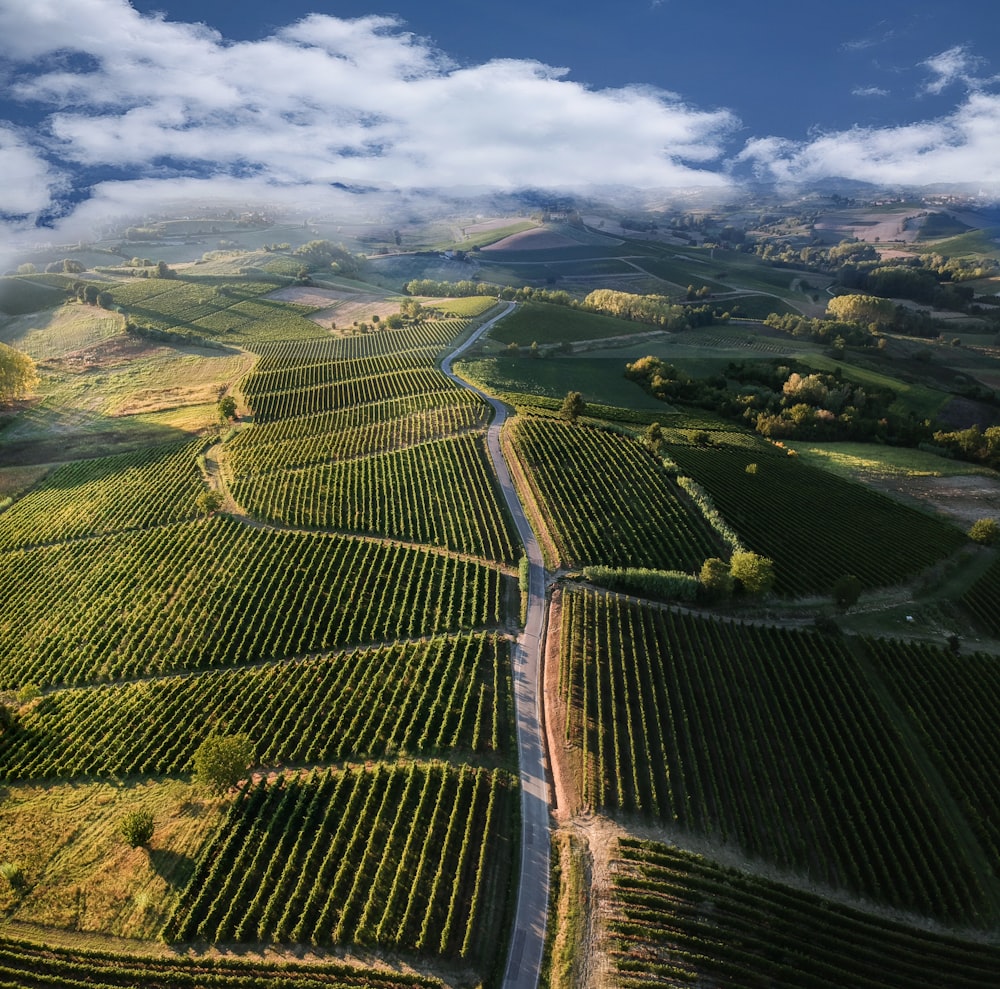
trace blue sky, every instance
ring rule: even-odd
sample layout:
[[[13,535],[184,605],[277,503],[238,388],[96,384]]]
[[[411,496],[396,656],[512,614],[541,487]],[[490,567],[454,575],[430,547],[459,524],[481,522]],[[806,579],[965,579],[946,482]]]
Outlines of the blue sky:
[[[40,225],[83,237],[107,214],[124,215],[169,199],[221,196],[292,203],[334,201],[344,187],[387,190],[590,189],[702,190],[721,199],[737,196],[748,178],[768,180],[788,191],[841,178],[888,185],[966,184],[994,194],[1000,189],[1000,19],[992,2],[842,2],[822,7],[780,0],[693,2],[686,0],[510,0],[500,5],[474,0],[392,0],[385,6],[359,2],[176,0],[0,0],[0,224],[8,237],[30,236]]]

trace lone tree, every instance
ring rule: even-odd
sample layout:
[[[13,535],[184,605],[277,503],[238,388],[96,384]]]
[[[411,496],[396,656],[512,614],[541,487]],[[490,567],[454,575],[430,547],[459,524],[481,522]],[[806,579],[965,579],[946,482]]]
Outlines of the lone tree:
[[[145,810],[134,810],[126,813],[119,823],[119,831],[123,838],[133,849],[148,844],[154,834],[154,821],[152,812]]]
[[[222,507],[224,500],[222,495],[219,491],[212,489],[201,492],[196,499],[196,507],[200,514],[210,515],[217,511]]]
[[[31,357],[0,342],[0,406],[9,404],[27,394],[39,382],[35,364]]]
[[[856,575],[845,575],[835,582],[832,589],[832,596],[835,603],[840,610],[845,611],[857,602],[863,589],[861,580]]]
[[[583,399],[581,393],[577,391],[569,391],[563,401],[560,410],[560,415],[569,422],[575,423],[578,419],[586,410],[586,404]]]
[[[756,595],[766,594],[773,586],[775,578],[773,561],[752,552],[746,551],[733,554],[730,561],[730,575],[747,594]]]
[[[204,740],[194,754],[194,782],[206,787],[214,793],[219,794],[226,792],[244,778],[247,770],[254,763],[254,753],[252,744],[247,734],[239,733],[232,735],[212,735]]]
[[[236,418],[237,406],[235,398],[230,395],[226,395],[219,401],[218,405],[220,416],[227,421]]]

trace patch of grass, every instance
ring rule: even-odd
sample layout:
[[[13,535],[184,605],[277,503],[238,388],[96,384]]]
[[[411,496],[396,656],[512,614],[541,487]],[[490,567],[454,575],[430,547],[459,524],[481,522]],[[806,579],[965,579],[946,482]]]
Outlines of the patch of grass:
[[[54,309],[12,318],[0,325],[0,341],[27,354],[38,361],[59,357],[90,347],[123,333],[125,321],[121,315],[74,302],[69,302]]]
[[[580,391],[585,402],[630,409],[669,412],[671,407],[652,397],[638,385],[624,378],[624,361],[578,357],[533,359],[502,356],[458,363],[455,368],[458,373],[493,394],[526,393],[561,399],[570,391]]]
[[[497,303],[494,296],[472,296],[471,297],[443,299],[433,303],[433,307],[439,309],[443,312],[458,317],[476,317],[487,311]]]
[[[540,224],[532,220],[522,220],[507,226],[480,232],[462,238],[458,240],[443,241],[436,244],[430,249],[439,250],[469,250],[476,246],[483,247],[497,242],[515,234],[538,228]]]
[[[806,442],[785,441],[785,446],[794,449],[804,463],[823,468],[845,477],[867,479],[879,479],[890,477],[955,476],[992,473],[973,464],[946,458],[917,449],[870,444],[845,442],[814,444]]]
[[[14,921],[85,931],[102,931],[125,937],[154,938],[192,872],[199,846],[218,821],[224,802],[195,791],[188,782],[170,780],[126,784],[80,783],[39,786],[8,786],[0,810],[0,861],[17,861],[23,868],[25,891],[18,897],[0,887],[0,907]],[[120,837],[119,827],[122,816],[133,809],[152,812],[156,828],[148,849],[131,849]]]
[[[610,338],[652,331],[654,327],[601,314],[555,305],[540,303],[525,303],[496,325],[489,333],[492,338],[504,344],[515,343],[528,347],[533,341],[542,345]]]
[[[552,897],[553,911],[548,927],[546,951],[547,970],[543,974],[541,983],[549,989],[569,989],[580,984],[581,962],[586,956],[588,886],[587,881],[587,849],[584,839],[571,833],[557,832],[553,839]]]
[[[33,466],[9,467],[0,468],[0,501],[7,498],[12,498],[28,489],[43,477],[48,471],[48,466]]]

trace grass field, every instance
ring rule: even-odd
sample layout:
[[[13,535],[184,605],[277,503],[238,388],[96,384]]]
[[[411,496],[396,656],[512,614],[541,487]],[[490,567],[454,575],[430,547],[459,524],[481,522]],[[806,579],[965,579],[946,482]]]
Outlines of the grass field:
[[[597,313],[555,305],[531,302],[519,305],[515,311],[495,326],[490,332],[491,338],[505,344],[515,343],[522,346],[528,346],[533,342],[543,345],[595,340],[631,335],[651,331],[654,327]]]
[[[0,322],[0,342],[23,351],[37,361],[58,357],[96,345],[122,333],[125,321],[120,315],[72,302],[45,311],[18,316]]]
[[[79,782],[41,786],[7,784],[0,807],[0,861],[19,863],[24,871],[27,892],[16,897],[5,882],[0,889],[0,909],[12,920],[85,932],[103,932],[131,938],[154,938],[191,874],[197,849],[217,824],[226,800],[210,797],[181,780],[99,783]],[[148,849],[132,849],[119,837],[118,826],[124,812],[143,808],[153,812],[156,831]]]
[[[842,476],[853,478],[918,477],[945,477],[978,474],[995,477],[994,472],[969,463],[950,459],[916,449],[847,442],[826,443],[818,445],[786,440],[785,446],[796,451],[802,462],[827,469]]]
[[[537,359],[501,356],[456,363],[455,370],[464,377],[480,385],[491,394],[503,395],[507,393],[528,392],[551,398],[563,398],[568,391],[580,391],[585,401],[630,409],[669,412],[670,408],[624,377],[624,362],[620,360],[585,357],[554,357]]]

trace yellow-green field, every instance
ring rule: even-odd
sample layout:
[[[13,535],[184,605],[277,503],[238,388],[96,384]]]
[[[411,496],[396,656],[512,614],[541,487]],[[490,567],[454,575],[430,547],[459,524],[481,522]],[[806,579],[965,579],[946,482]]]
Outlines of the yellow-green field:
[[[0,802],[0,862],[18,863],[24,874],[24,888],[16,892],[6,883],[0,884],[0,910],[11,920],[78,931],[103,932],[125,937],[155,938],[194,865],[193,856],[217,820],[225,802],[177,779],[120,784],[83,782],[34,786],[9,785]],[[122,815],[137,808],[153,812],[155,831],[148,848],[131,849],[118,834]]]

